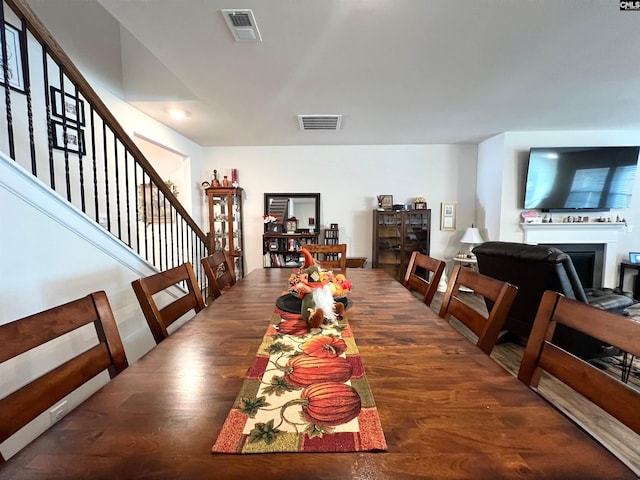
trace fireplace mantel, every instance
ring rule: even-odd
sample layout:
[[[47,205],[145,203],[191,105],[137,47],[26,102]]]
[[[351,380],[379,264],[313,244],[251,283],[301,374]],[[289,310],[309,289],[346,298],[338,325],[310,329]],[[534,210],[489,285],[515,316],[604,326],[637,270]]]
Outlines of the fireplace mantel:
[[[524,243],[531,244],[585,244],[600,243],[605,245],[603,273],[603,283],[605,287],[613,288],[616,286],[617,250],[618,234],[625,229],[625,223],[615,222],[577,222],[573,223],[520,223],[524,233]]]
[[[577,230],[581,231],[588,230],[593,230],[597,231],[608,230],[616,232],[622,231],[625,228],[626,224],[622,222],[576,222],[572,223],[568,222],[559,222],[557,223],[521,223],[521,226],[525,232],[532,230]]]

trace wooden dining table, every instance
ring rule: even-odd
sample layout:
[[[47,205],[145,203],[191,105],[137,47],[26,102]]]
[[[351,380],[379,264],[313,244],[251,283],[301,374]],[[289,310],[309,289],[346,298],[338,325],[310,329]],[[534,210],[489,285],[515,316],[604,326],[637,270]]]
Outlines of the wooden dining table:
[[[258,269],[250,274],[11,459],[0,467],[0,479],[142,479],[246,479],[350,479],[461,478],[488,479],[507,478],[600,479],[637,478],[633,473],[610,452],[532,390],[526,387],[384,272],[370,269],[349,269],[346,275],[354,284],[347,316],[373,393],[388,446],[387,452],[230,454],[215,454],[210,451],[241,387],[274,311],[275,301],[286,287],[290,269]]]

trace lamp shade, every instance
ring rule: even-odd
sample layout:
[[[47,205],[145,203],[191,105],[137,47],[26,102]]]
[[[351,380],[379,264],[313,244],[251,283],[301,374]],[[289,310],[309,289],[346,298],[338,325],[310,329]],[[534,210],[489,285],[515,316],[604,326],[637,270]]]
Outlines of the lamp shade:
[[[478,228],[472,227],[466,228],[466,230],[460,241],[461,243],[476,244],[483,243],[484,241],[480,233]]]

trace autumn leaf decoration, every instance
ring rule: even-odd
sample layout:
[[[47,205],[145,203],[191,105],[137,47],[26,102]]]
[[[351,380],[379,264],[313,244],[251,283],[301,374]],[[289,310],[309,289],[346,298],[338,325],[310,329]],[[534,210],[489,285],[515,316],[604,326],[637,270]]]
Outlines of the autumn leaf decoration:
[[[272,443],[276,439],[278,435],[281,431],[276,427],[274,427],[274,420],[272,419],[265,423],[256,423],[254,427],[251,431],[248,436],[248,441],[252,443],[260,441],[263,441],[268,444]]]
[[[245,397],[240,400],[240,411],[245,414],[247,414],[250,418],[254,418],[257,413],[259,409],[270,406],[270,405],[266,400],[265,395],[253,400]]]

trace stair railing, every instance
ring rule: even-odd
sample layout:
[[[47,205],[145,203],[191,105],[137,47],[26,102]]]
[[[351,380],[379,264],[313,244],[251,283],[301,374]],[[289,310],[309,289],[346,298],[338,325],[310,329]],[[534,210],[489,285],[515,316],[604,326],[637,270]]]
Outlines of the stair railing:
[[[207,281],[199,260],[208,254],[210,241],[179,201],[171,184],[163,180],[53,37],[24,0],[0,0],[0,18],[5,28],[0,29],[0,93],[4,91],[5,115],[0,114],[0,147],[14,160],[92,218],[134,251],[161,271],[188,261],[192,262],[201,285],[205,290]]]

